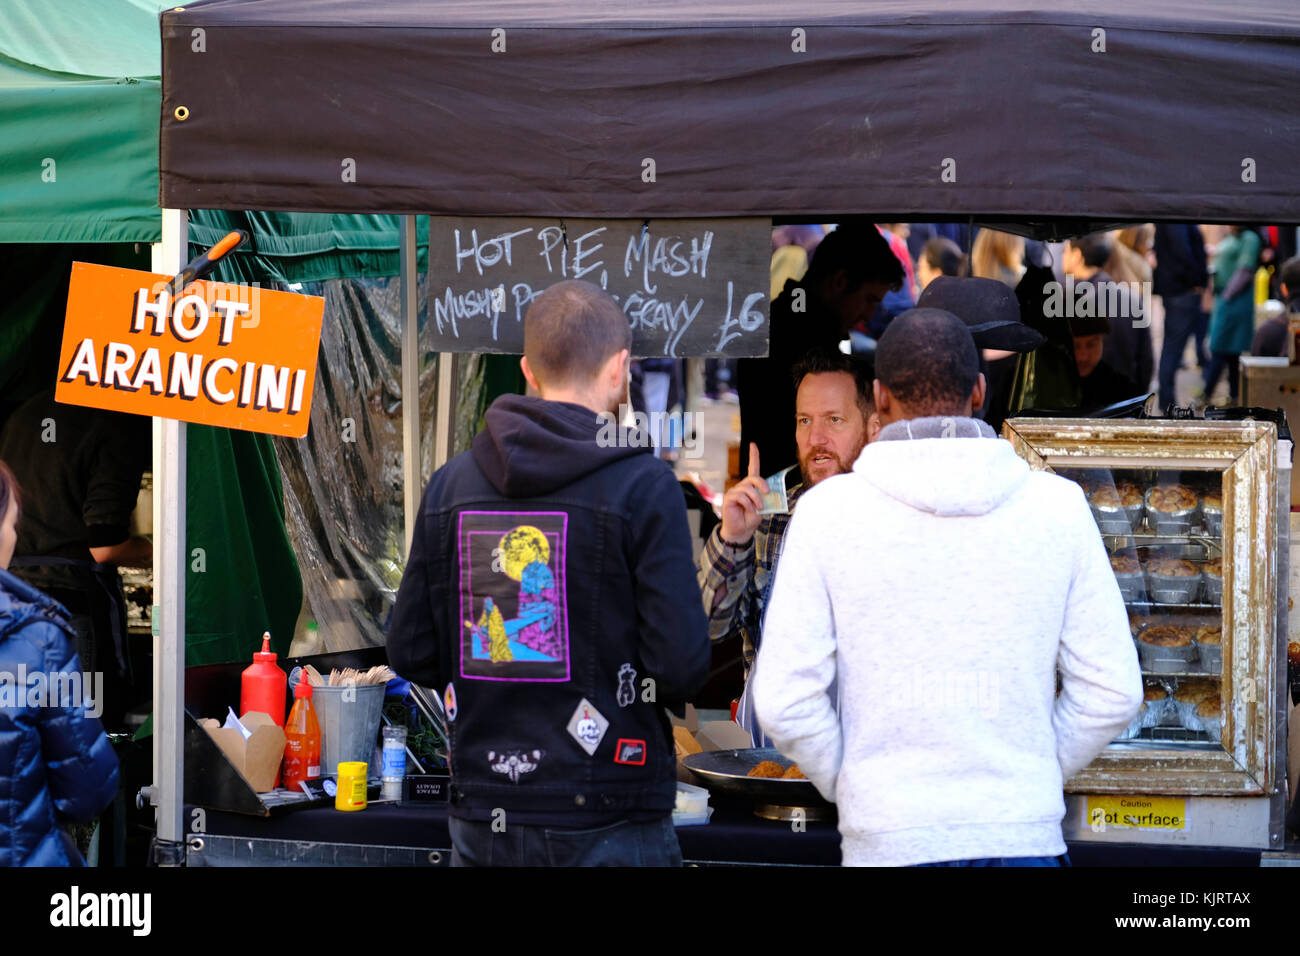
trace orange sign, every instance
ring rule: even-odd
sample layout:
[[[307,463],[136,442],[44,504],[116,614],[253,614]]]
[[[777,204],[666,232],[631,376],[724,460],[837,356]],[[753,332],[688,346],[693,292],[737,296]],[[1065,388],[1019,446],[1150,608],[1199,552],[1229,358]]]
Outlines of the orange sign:
[[[73,264],[55,399],[59,402],[299,438],[307,433],[324,305],[323,298],[261,289],[255,286],[199,281],[188,284],[178,298],[166,292],[171,277],[146,272],[77,262]]]

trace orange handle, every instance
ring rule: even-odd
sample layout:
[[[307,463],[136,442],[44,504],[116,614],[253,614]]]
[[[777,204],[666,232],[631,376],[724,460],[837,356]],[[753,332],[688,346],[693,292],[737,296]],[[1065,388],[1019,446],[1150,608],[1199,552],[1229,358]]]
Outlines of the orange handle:
[[[242,233],[238,231],[232,231],[224,237],[207,252],[208,259],[212,261],[216,261],[220,259],[239,244],[244,237]]]

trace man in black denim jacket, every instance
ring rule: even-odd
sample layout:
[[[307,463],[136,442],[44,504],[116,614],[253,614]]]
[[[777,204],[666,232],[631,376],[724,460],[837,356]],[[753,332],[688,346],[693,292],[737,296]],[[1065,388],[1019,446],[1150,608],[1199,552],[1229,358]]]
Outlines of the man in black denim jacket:
[[[626,394],[631,337],[627,320],[613,299],[590,283],[566,280],[538,295],[525,318],[524,375],[543,397],[503,396],[487,411],[485,432],[433,476],[427,488],[387,638],[390,661],[400,675],[442,691],[450,728],[450,824],[457,865],[681,864],[671,819],[675,798],[675,754],[664,706],[678,710],[708,679],[709,647],[682,494],[669,466],[654,458],[647,434],[616,427],[615,415]]]

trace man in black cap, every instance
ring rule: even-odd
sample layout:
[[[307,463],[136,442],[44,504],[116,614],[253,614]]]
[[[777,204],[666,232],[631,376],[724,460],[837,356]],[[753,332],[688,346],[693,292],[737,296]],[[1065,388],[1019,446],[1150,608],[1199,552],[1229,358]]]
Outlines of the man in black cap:
[[[1108,319],[1104,355],[1107,365],[1119,375],[1145,389],[1152,381],[1154,361],[1148,316],[1143,315],[1141,299],[1133,294],[1135,290],[1126,282],[1118,282],[1102,268],[1111,256],[1114,244],[1108,233],[1093,233],[1067,241],[1062,257],[1063,270],[1072,280],[1076,302],[1074,311],[1103,316]],[[1089,298],[1094,304],[1088,307]]]
[[[1115,403],[1140,396],[1143,391],[1129,379],[1110,366],[1103,356],[1107,337],[1110,332],[1110,322],[1105,316],[1070,318],[1070,327],[1074,342],[1075,359],[1080,377],[1082,390],[1080,408],[1087,411],[1096,410]]]
[[[984,419],[995,432],[999,431],[1008,411],[1014,374],[1006,382],[990,374],[989,363],[982,358],[982,349],[993,349],[1015,353],[1027,353],[1036,349],[1046,341],[1044,336],[1020,320],[1021,310],[1016,294],[1003,282],[988,278],[942,276],[930,281],[918,299],[917,308],[941,309],[956,315],[965,322],[977,346],[981,351],[980,370],[989,385],[983,406],[974,413]]]

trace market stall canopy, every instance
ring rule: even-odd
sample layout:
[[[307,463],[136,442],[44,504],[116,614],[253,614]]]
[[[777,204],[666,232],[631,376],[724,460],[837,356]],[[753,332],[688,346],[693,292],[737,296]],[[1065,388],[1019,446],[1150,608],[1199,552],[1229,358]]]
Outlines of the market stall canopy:
[[[156,190],[159,83],[158,13],[169,3],[159,0],[12,0],[0,5],[0,111],[3,115],[3,134],[0,138],[0,242],[155,242],[161,237],[161,222]]]
[[[163,18],[162,203],[169,207],[440,214],[611,217],[838,216],[858,214],[944,220],[962,217],[1300,221],[1296,166],[1300,133],[1287,105],[1300,83],[1300,7],[1294,1],[1102,0],[1084,14],[1044,0],[820,0],[796,6],[774,0],[462,0],[347,3],[336,0],[201,0]]]

